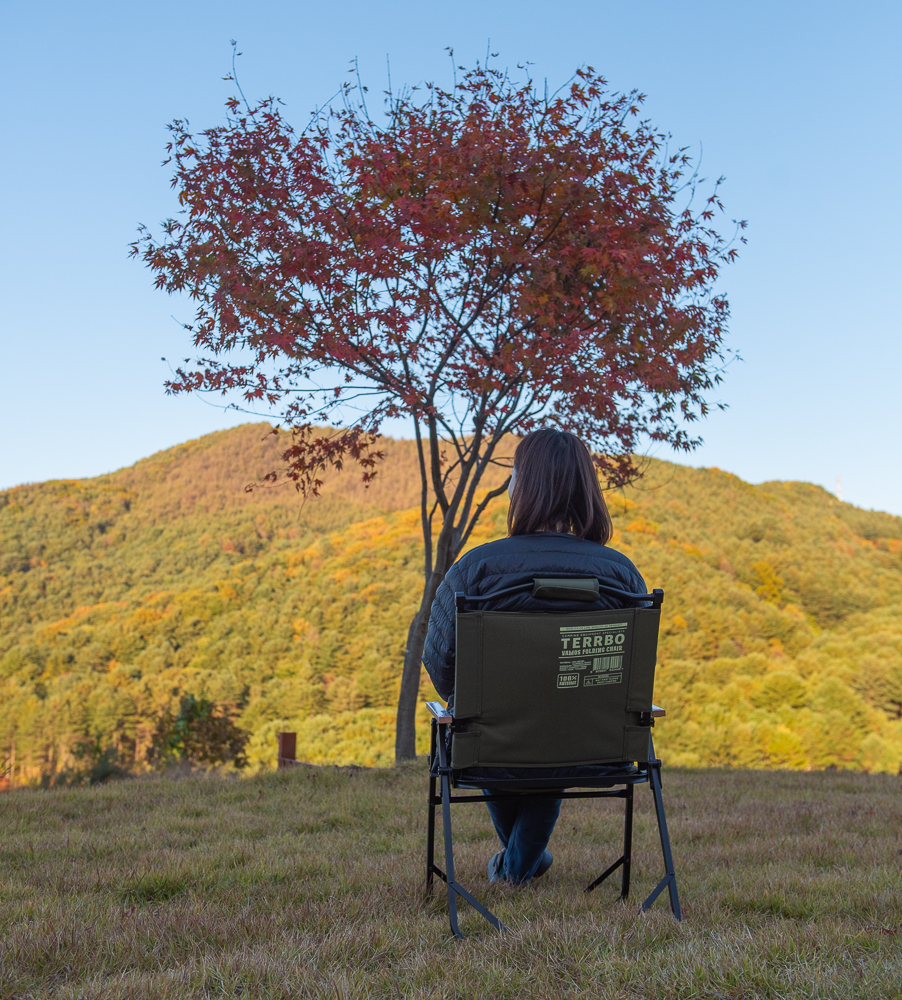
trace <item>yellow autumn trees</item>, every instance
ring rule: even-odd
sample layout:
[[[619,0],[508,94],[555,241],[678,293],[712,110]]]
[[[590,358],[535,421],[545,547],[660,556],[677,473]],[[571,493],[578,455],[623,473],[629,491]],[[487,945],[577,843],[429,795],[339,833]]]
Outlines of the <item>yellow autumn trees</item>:
[[[188,694],[228,711],[250,735],[246,749],[251,767],[273,767],[277,731],[297,731],[299,756],[316,763],[390,764],[402,647],[422,576],[412,448],[390,441],[382,483],[367,491],[351,479],[332,480],[321,498],[302,505],[290,491],[243,491],[244,484],[269,470],[276,446],[266,427],[252,425],[190,442],[108,477],[25,486],[0,494],[0,774],[17,784],[85,780],[104,762],[132,772],[147,769],[156,724]],[[676,765],[898,771],[902,760],[902,519],[857,509],[806,483],[750,485],[724,473],[652,461],[646,479],[609,499],[617,530],[613,544],[634,560],[649,585],[666,589],[656,698],[669,712],[655,732],[659,752]],[[500,500],[481,524],[473,545],[504,534],[506,509]]]

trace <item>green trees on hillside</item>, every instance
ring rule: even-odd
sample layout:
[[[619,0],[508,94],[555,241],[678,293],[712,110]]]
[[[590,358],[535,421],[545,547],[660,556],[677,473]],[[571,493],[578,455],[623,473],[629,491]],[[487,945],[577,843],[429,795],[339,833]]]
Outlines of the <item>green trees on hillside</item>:
[[[20,783],[84,780],[159,766],[166,745],[172,757],[203,759],[203,752],[174,737],[173,723],[223,719],[249,735],[244,749],[250,768],[273,767],[277,731],[297,730],[300,756],[317,763],[387,764],[392,762],[398,654],[418,596],[422,554],[417,510],[380,511],[357,497],[324,497],[298,510],[290,494],[244,494],[223,456],[260,443],[260,429],[242,428],[193,443],[99,480],[20,487],[0,494],[0,772]],[[669,710],[655,734],[659,750],[671,764],[898,770],[902,759],[902,519],[851,508],[814,486],[776,483],[753,487],[723,473],[654,462],[641,485],[611,496],[618,546],[635,561],[649,585],[666,588],[656,700]],[[473,536],[472,545],[503,534],[505,512],[500,506]],[[240,762],[235,733],[220,739],[220,757]],[[190,501],[184,485],[197,489],[191,465],[203,460],[210,471]],[[393,458],[400,481],[415,452],[398,450]]]
[[[149,763],[173,761],[204,765],[232,764],[239,769],[248,766],[245,751],[248,733],[236,725],[231,713],[203,698],[197,699],[192,693],[181,697],[177,712],[166,711],[159,717],[147,758]]]

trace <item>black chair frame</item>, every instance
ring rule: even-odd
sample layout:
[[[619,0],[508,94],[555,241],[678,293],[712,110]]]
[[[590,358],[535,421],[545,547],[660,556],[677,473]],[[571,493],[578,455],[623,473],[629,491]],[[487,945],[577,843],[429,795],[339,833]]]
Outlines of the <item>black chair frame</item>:
[[[502,932],[507,930],[501,921],[455,879],[450,805],[520,798],[523,792],[504,794],[512,785],[523,786],[528,782],[500,782],[504,787],[488,795],[451,794],[452,788],[486,788],[491,791],[492,783],[480,781],[478,785],[460,783],[460,773],[451,769],[449,747],[454,721],[450,713],[438,703],[430,702],[429,707],[432,712],[427,832],[426,893],[431,894],[436,876],[447,884],[450,927],[455,937],[464,938],[458,925],[457,896],[470,903],[491,925]],[[669,892],[670,908],[675,918],[681,921],[681,911],[661,789],[661,761],[656,757],[649,728],[649,760],[640,763],[638,772],[575,783],[573,779],[557,783],[544,779],[532,779],[536,790],[529,793],[537,797],[570,799],[583,798],[620,798],[624,800],[624,827],[622,855],[586,887],[585,892],[591,892],[621,868],[620,902],[629,897],[632,856],[634,785],[648,782],[653,796],[665,871],[664,876],[641,905],[640,912],[647,911],[666,887]],[[435,842],[436,810],[441,805],[444,842],[445,871],[435,865]],[[663,715],[663,710],[655,709],[652,714]],[[575,787],[583,790],[568,791]]]

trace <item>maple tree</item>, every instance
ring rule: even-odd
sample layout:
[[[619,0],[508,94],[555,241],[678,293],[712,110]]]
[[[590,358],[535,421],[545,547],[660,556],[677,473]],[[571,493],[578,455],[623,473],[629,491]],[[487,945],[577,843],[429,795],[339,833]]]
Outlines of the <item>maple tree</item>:
[[[686,150],[668,151],[666,136],[638,115],[643,95],[614,93],[592,68],[580,69],[566,87],[548,97],[532,83],[477,63],[446,89],[433,84],[386,97],[385,115],[377,121],[367,111],[364,89],[344,88],[343,100],[315,113],[301,133],[291,128],[272,97],[253,107],[231,98],[225,123],[194,135],[185,121],[174,121],[169,146],[182,213],[164,223],[160,239],[144,229],[131,250],[154,270],[156,287],[196,299],[196,317],[188,327],[201,357],[176,370],[167,390],[233,392],[276,411],[292,433],[285,473],[305,495],[318,493],[325,468],[356,462],[366,482],[377,473],[380,429],[387,418],[406,417],[413,423],[419,460],[424,561],[423,597],[408,631],[398,707],[396,758],[411,758],[422,650],[433,596],[488,504],[507,487],[481,488],[487,468],[506,461],[503,441],[544,425],[572,431],[591,446],[607,485],[623,484],[637,473],[632,455],[648,439],[688,451],[697,444],[686,425],[709,411],[706,393],[720,380],[729,303],[714,287],[721,266],[737,253],[732,241],[715,227],[719,181],[696,208],[697,180]]]

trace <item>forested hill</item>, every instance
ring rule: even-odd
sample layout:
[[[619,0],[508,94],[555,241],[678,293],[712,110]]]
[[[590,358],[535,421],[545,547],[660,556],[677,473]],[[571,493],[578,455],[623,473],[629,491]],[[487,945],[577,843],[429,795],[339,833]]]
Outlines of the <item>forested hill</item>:
[[[412,442],[385,442],[386,461],[375,484],[365,491],[353,471],[329,477],[321,497],[302,504],[290,488],[243,489],[278,465],[279,444],[266,425],[248,425],[175,447],[106,477],[23,486],[0,493],[0,771],[19,783],[76,776],[101,757],[131,771],[144,769],[157,721],[187,693],[213,701],[252,734],[247,748],[252,766],[273,766],[276,733],[285,728],[299,733],[299,755],[315,762],[390,763],[397,689],[405,633],[421,588],[417,469]],[[639,484],[609,498],[617,529],[613,544],[633,558],[648,583],[666,589],[656,700],[669,710],[656,732],[657,747],[671,764],[898,770],[902,761],[902,519],[845,505],[820,488],[798,482],[751,486],[726,473],[652,461]],[[474,545],[503,534],[507,507],[499,500],[480,526]]]

